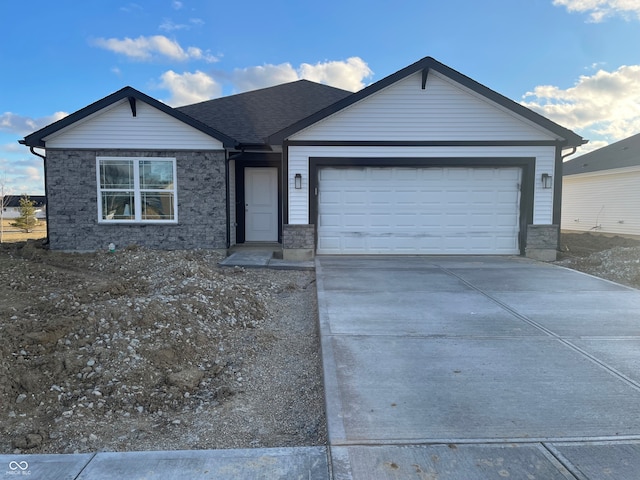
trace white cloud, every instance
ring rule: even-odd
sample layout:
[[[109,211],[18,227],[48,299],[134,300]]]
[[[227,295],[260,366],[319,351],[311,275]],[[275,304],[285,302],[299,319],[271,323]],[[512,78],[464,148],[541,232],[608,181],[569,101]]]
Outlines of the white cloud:
[[[640,0],[553,0],[553,5],[558,6],[565,6],[569,12],[589,13],[590,21],[596,23],[601,22],[608,17],[618,15],[628,18],[634,16],[640,20]]]
[[[232,75],[232,82],[236,90],[240,92],[248,91],[294,81],[298,80],[299,76],[293,67],[288,63],[277,65],[271,65],[257,66],[240,69],[235,69]]]
[[[371,76],[372,72],[364,61],[356,56],[345,61],[336,61],[321,63],[315,65],[303,64],[297,69],[286,63],[275,65],[270,64],[235,70],[230,77],[223,74],[217,76],[226,81],[230,80],[236,92],[243,92],[272,86],[284,83],[305,79],[353,91],[360,89],[365,86],[364,79]],[[172,97],[166,101],[169,105],[176,106],[199,102],[218,97],[222,94],[222,85],[212,76],[200,71],[179,73],[169,70],[162,75],[159,87],[169,90]]]
[[[159,29],[165,31],[169,32],[179,30],[185,30],[190,28],[190,26],[186,24],[177,24],[172,21],[173,20],[168,19],[164,19],[163,23],[159,25]]]
[[[179,10],[183,8],[183,2],[175,0],[173,1],[172,2],[172,8],[176,10]]]
[[[12,143],[0,145],[0,152],[19,153],[24,153],[25,151],[25,146],[20,145],[17,141],[14,143]]]
[[[23,116],[10,112],[6,112],[0,115],[0,130],[8,131],[22,135],[27,135],[67,116],[69,114],[65,112],[55,112],[53,115],[34,119],[34,118]]]
[[[612,72],[600,70],[591,76],[581,76],[574,86],[566,89],[548,85],[538,86],[531,92],[527,92],[523,97],[523,105],[536,111],[565,127],[578,131],[588,130],[613,141],[623,139],[640,132],[640,64],[630,66],[623,66]]]
[[[205,73],[198,71],[194,73],[186,72],[179,74],[171,70],[162,74],[160,87],[171,91],[171,97],[165,102],[173,107],[200,102],[221,96],[222,91],[221,86],[211,77]]]
[[[129,3],[128,5],[121,7],[120,6],[120,10],[126,13],[141,12],[144,10],[143,7],[138,4],[134,3]]]
[[[363,80],[371,77],[373,73],[366,63],[360,57],[352,57],[344,61],[331,61],[312,65],[304,63],[300,66],[299,71],[300,77],[306,79],[317,82],[327,84],[350,91],[357,91],[365,87]]]
[[[0,187],[4,182],[4,193],[7,195],[19,195],[25,193],[32,195],[43,194],[44,190],[44,180],[43,161],[24,150],[26,154],[25,158],[12,160],[0,157]]]
[[[204,25],[205,22],[199,18],[191,18],[188,23],[181,23],[179,24],[170,19],[164,19],[162,24],[158,25],[160,30],[169,32],[173,31],[182,30],[189,30],[193,27],[198,27]]]
[[[373,73],[366,63],[360,57],[352,57],[344,61],[334,61],[320,62],[314,65],[303,63],[296,70],[289,62],[278,65],[267,64],[263,66],[259,66],[237,69],[233,72],[232,80],[238,91],[246,91],[298,80],[305,79],[352,91],[361,90],[365,85],[364,80],[371,77]]]
[[[146,36],[141,36],[134,39],[126,37],[124,39],[110,38],[98,38],[92,41],[94,45],[116,53],[124,55],[134,60],[141,61],[149,61],[159,57],[165,57],[171,60],[177,61],[202,60],[211,63],[219,60],[208,52],[196,47],[188,47],[185,51],[178,42],[162,35]]]

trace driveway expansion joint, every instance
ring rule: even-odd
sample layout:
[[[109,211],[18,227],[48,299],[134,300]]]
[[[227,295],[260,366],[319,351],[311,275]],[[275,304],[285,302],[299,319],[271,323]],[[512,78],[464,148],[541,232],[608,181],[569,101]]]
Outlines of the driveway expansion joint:
[[[522,314],[505,303],[501,301],[445,267],[439,266],[440,270],[456,278],[470,288],[481,294],[520,320],[541,331],[550,337],[558,341],[605,370],[614,376],[618,378],[636,390],[640,392],[640,382],[637,382],[620,372],[616,369],[577,346],[566,338],[556,333],[537,322]]]

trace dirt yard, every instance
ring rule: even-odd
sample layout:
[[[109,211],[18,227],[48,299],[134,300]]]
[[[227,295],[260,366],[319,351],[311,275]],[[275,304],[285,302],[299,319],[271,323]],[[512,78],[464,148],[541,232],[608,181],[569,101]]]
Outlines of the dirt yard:
[[[235,448],[317,445],[327,442],[317,322],[315,277],[313,272],[218,268],[219,255],[204,251],[159,252],[139,249],[81,254],[53,252],[40,248],[41,241],[0,244],[0,453],[61,453],[107,451]],[[640,288],[640,241],[583,234],[562,236],[562,259],[556,263]]]
[[[162,252],[131,249],[113,253],[69,254],[39,249],[40,241],[1,245],[0,254],[0,453],[65,453],[76,452],[269,447],[325,444],[326,432],[317,325],[315,278],[314,272],[233,269],[217,267],[220,256],[204,251]]]
[[[557,264],[607,279],[636,288],[640,290],[640,240],[625,238],[617,236],[610,237],[596,234],[586,233],[582,234],[562,234],[561,239],[561,251],[560,258]]]

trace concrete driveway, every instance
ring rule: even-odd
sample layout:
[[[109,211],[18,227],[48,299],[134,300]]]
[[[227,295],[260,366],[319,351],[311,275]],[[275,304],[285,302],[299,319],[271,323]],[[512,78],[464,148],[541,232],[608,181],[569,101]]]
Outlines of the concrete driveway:
[[[640,298],[640,291],[558,267],[517,257],[343,257],[321,256],[316,259],[318,294],[332,463],[335,478],[465,478],[531,478],[556,479],[634,478],[640,470]]]

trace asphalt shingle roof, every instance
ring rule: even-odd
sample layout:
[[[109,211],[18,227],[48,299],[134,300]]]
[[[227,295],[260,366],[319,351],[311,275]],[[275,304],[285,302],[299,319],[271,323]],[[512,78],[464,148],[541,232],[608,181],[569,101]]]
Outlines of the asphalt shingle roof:
[[[636,134],[628,138],[591,152],[566,162],[563,165],[563,176],[636,166],[640,166],[640,134]]]
[[[199,103],[175,108],[179,111],[213,128],[245,145],[264,144],[266,137],[305,118],[330,105],[351,95],[352,92],[305,80],[298,81],[215,99]]]

